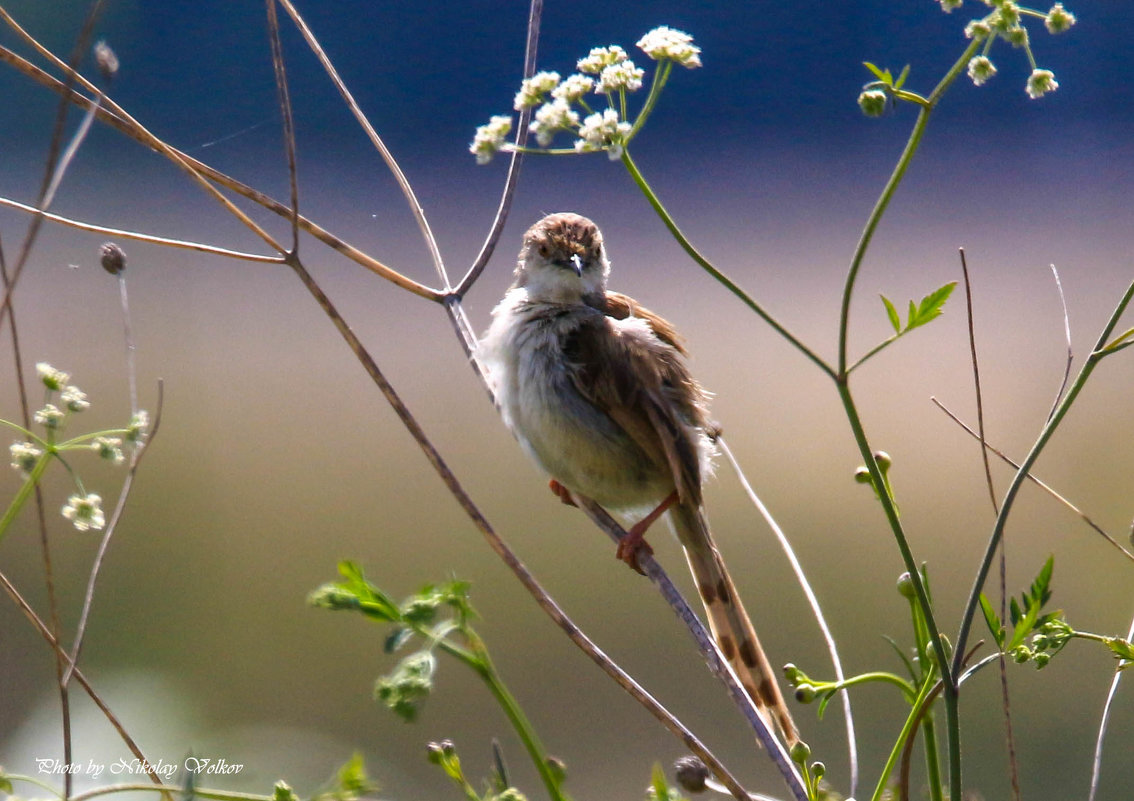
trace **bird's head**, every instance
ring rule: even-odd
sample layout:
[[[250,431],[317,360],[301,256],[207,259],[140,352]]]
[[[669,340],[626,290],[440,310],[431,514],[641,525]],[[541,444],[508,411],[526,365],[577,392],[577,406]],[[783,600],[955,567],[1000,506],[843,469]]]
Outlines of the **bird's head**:
[[[573,213],[555,213],[545,217],[531,227],[524,236],[515,275],[515,286],[525,288],[532,299],[558,302],[577,302],[585,296],[604,293],[609,267],[601,232],[591,220]]]

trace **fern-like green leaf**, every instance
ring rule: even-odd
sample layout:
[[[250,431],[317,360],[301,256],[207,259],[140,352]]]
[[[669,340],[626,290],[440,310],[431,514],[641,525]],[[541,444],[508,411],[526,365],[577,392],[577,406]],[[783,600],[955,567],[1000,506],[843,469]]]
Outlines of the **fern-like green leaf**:
[[[884,305],[888,319],[893,327],[896,334],[901,332],[901,319],[893,303],[885,295],[879,295]]]

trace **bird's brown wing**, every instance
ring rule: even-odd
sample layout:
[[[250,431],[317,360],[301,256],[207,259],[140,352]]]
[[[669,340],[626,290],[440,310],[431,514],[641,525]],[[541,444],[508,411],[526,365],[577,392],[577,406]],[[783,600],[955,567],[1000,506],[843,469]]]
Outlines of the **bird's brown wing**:
[[[661,337],[650,318],[635,312],[633,317],[645,320],[646,326],[620,325],[613,316],[595,314],[587,316],[563,338],[562,347],[575,387],[583,397],[610,416],[657,464],[670,472],[680,500],[699,505],[701,498],[701,469],[698,439],[704,413],[702,406],[703,392],[688,372],[680,352],[669,338]],[[672,332],[672,326],[655,315],[649,315],[661,324],[663,331]],[[645,311],[634,304],[634,312]]]
[[[672,325],[625,296],[609,292],[601,302],[603,315],[589,315],[567,336],[564,349],[577,390],[622,427],[659,466],[670,469],[681,501],[671,511],[674,527],[683,545],[718,646],[767,724],[778,729],[790,747],[799,739],[773,670],[712,537],[701,506],[701,469],[698,437],[709,430],[704,392],[685,368],[682,344]],[[647,327],[617,324],[632,317],[645,321]]]
[[[684,340],[671,323],[641,305],[631,297],[614,291],[607,291],[601,300],[601,305],[596,307],[607,315],[619,320],[635,317],[645,320],[657,336],[684,356],[687,355]]]

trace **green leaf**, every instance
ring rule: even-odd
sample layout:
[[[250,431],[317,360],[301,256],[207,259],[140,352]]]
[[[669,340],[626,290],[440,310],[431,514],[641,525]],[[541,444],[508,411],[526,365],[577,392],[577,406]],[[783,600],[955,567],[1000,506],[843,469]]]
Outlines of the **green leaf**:
[[[1006,632],[999,618],[985,594],[981,593],[979,597],[980,605],[987,625],[999,648],[1003,649],[1006,636]]]
[[[1014,598],[1009,601],[1009,619],[1013,626],[1017,626],[1023,615],[1023,614],[1017,601]]]
[[[1119,343],[1115,343],[1105,346],[1100,352],[1104,354],[1111,354],[1131,346],[1134,345],[1134,341],[1128,341],[1130,340]]]
[[[1052,555],[1047,560],[1031,586],[1031,598],[1037,601],[1041,607],[1050,600],[1052,593],[1050,589],[1050,585],[1053,572],[1054,556]]]
[[[958,282],[953,281],[935,290],[923,298],[915,308],[913,301],[910,302],[910,317],[906,327],[907,331],[926,324],[942,314],[944,305],[955,288]]]
[[[1022,644],[1029,634],[1035,629],[1040,607],[1038,603],[1034,601],[1028,604],[1027,609],[1014,630],[1013,635],[1008,647],[1011,648]]]
[[[826,708],[834,696],[839,691],[833,690],[824,694],[820,700],[816,710],[817,718],[818,720],[822,721]]]
[[[660,763],[655,763],[652,769],[651,782],[651,787],[654,793],[654,797],[660,801],[668,798],[668,785],[664,770]]]
[[[873,64],[869,62],[863,62],[863,65],[874,75],[880,80],[888,85],[891,83],[889,70],[888,69],[884,71]]]
[[[901,319],[896,309],[891,301],[885,295],[880,295],[886,311],[887,316],[896,333],[901,333]]]
[[[1108,637],[1104,639],[1106,645],[1114,654],[1118,658],[1129,662],[1134,660],[1134,644],[1127,640],[1116,637]],[[1124,669],[1130,666],[1128,665],[1120,665],[1120,669]]]
[[[918,675],[915,671],[913,664],[895,640],[887,635],[882,635],[885,640],[890,644],[906,668],[911,678],[915,683],[918,679]]]
[[[377,784],[371,780],[366,771],[363,756],[356,751],[347,762],[342,765],[338,772],[338,787],[341,794],[339,798],[344,801],[361,797],[371,793],[377,789]]]
[[[899,91],[904,84],[910,72],[910,65],[906,64],[903,68],[898,78],[895,82],[893,88]]]
[[[498,740],[494,737],[491,742],[493,761],[493,766],[489,780],[493,789],[497,794],[501,793],[509,787],[510,783],[508,777],[508,772],[502,748]]]
[[[360,566],[350,561],[341,561],[338,570],[345,580],[334,585],[341,591],[352,594],[357,598],[359,610],[368,616],[380,620],[391,622],[400,622],[402,618],[401,612],[391,598],[374,585],[367,581]]]
[[[1134,328],[1130,328],[1115,338],[1109,343],[1102,348],[1102,352],[1114,352],[1134,344],[1134,340],[1130,340],[1134,335]]]

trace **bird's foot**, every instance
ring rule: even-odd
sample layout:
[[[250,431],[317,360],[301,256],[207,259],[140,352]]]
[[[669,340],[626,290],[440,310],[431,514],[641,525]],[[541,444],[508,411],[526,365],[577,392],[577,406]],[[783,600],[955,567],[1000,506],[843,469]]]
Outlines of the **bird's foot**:
[[[556,495],[564,505],[577,506],[571,494],[570,490],[555,479],[551,479],[548,486],[552,493]]]
[[[652,555],[653,550],[644,539],[647,529],[666,511],[678,500],[678,495],[675,490],[669,495],[652,511],[648,515],[631,527],[620,541],[616,551],[616,557],[627,564],[639,573],[645,575],[638,562],[639,554],[644,551],[648,555]]]

